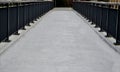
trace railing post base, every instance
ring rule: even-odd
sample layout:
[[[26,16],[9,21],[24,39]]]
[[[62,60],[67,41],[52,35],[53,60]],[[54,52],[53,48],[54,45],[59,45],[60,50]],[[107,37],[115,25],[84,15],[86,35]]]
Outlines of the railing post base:
[[[28,26],[32,26],[29,24],[25,25]]]
[[[110,36],[112,35],[108,34],[104,37],[112,37]]]
[[[26,28],[24,27],[20,28],[23,30],[26,30]]]
[[[93,21],[91,24],[92,25],[94,25]]]
[[[115,45],[120,45],[120,41],[116,41],[117,42],[113,44]]]
[[[99,32],[104,32],[104,30],[100,29]]]
[[[96,28],[100,27],[96,25],[95,28]]]
[[[12,41],[8,39],[10,38],[8,38],[3,41],[5,42],[10,42]]]
[[[20,35],[20,33],[16,32],[15,31],[14,35]]]
[[[91,22],[89,19],[88,22]]]

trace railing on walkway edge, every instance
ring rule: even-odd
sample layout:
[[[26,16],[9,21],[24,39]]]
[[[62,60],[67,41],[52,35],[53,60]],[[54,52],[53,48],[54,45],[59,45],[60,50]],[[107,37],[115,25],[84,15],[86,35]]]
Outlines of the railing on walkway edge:
[[[26,26],[30,26],[30,23],[34,22],[34,20],[35,20],[41,16],[43,15],[54,7],[54,3],[52,2],[23,2],[19,3],[16,2],[12,3],[0,3],[0,42],[4,41],[9,42],[10,40],[9,41],[9,36],[13,34],[18,35],[19,35],[18,30],[20,29],[24,29],[25,31],[25,26],[28,25]]]
[[[97,26],[94,27],[100,27],[100,32],[106,31],[105,32],[107,33],[106,37],[111,37],[111,36],[115,38],[116,39],[116,43],[114,44],[118,45],[119,44],[120,46],[120,5],[119,3],[115,3],[101,2],[85,2],[79,1],[81,2],[73,2],[73,9],[75,10],[86,18],[91,22]]]

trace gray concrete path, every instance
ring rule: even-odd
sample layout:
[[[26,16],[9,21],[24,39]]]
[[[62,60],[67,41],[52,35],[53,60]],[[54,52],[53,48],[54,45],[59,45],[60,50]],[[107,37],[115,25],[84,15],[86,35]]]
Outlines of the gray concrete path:
[[[43,17],[42,21],[40,21],[38,25],[35,26],[35,27],[25,34],[25,36],[23,37],[13,45],[5,52],[0,56],[0,72],[120,72],[120,56],[101,39],[84,21],[71,10],[57,9],[55,9],[53,10]]]

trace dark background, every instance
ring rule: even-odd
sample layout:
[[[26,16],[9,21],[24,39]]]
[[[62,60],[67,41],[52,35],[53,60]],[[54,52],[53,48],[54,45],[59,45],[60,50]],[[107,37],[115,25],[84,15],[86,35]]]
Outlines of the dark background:
[[[71,7],[72,5],[72,0],[54,0],[55,2],[55,6],[58,7]]]

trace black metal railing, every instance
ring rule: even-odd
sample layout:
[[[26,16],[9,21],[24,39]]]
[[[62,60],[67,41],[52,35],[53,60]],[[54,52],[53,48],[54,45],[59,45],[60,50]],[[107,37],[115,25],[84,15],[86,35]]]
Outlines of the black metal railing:
[[[83,1],[79,2],[73,2],[73,9],[75,10],[90,21],[91,23],[97,25],[94,27],[100,27],[100,32],[105,31],[107,33],[106,37],[114,37],[116,39],[116,43],[114,44],[120,44],[120,4],[116,3],[100,2],[86,2]]]
[[[9,36],[13,34],[18,35],[19,35],[18,30],[21,29],[25,29],[26,24],[28,26],[29,26],[31,25],[29,24],[38,18],[43,15],[54,7],[54,3],[52,2],[18,2],[20,3],[15,2],[13,3],[0,3],[0,42],[5,41],[9,41]]]

